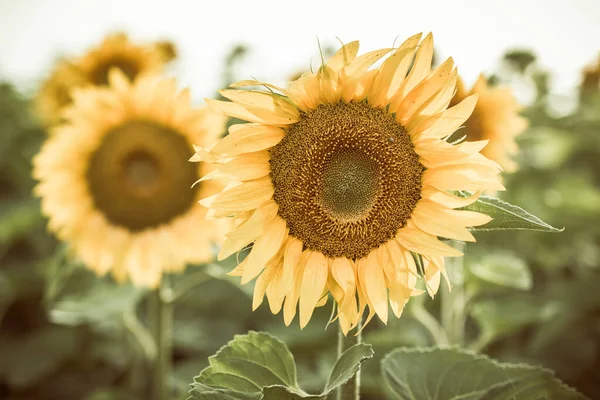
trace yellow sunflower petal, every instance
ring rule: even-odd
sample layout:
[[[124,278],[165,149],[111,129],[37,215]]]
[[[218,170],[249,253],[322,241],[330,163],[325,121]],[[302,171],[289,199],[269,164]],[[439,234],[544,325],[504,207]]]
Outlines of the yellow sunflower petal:
[[[240,181],[245,181],[252,180],[264,177],[270,173],[269,159],[270,157],[268,151],[260,151],[256,152],[243,154],[226,163],[214,171],[206,175],[199,180],[199,182],[215,179],[224,179]]]
[[[415,59],[413,65],[409,74],[404,81],[397,94],[398,98],[404,98],[409,93],[424,79],[429,75],[432,61],[433,59],[433,37],[430,32],[422,41],[419,48],[416,53]]]
[[[252,249],[247,258],[244,271],[241,282],[242,285],[247,283],[256,277],[264,269],[267,262],[277,254],[283,245],[288,235],[288,230],[285,221],[278,217],[268,224],[265,228],[264,234],[255,241]]]
[[[481,191],[476,192],[471,195],[467,197],[458,197],[444,190],[441,190],[431,186],[424,186],[421,195],[423,199],[427,199],[437,203],[437,204],[445,206],[451,208],[461,208],[471,204],[475,202],[481,195]]]
[[[248,110],[253,114],[264,117],[266,123],[277,125],[297,122],[299,118],[299,113],[297,108],[290,102],[286,100],[281,96],[275,94],[246,90],[225,90],[218,91],[223,97],[227,98],[233,102],[240,105]]]
[[[328,270],[327,261],[324,255],[318,252],[312,252],[305,263],[302,279],[299,304],[300,326],[302,329],[307,325],[313,313],[314,309],[321,298],[327,282]]]
[[[274,146],[282,140],[284,136],[284,131],[280,128],[258,124],[240,124],[231,126],[229,129],[230,134],[222,139],[211,149],[211,153],[223,156],[233,157],[245,153],[255,152],[267,149]]]
[[[442,89],[447,82],[457,78],[454,69],[454,63],[452,58],[448,58],[444,63],[440,65],[429,79],[425,80],[419,84],[403,98],[396,108],[393,101],[391,107],[396,110],[396,114],[399,122],[403,125],[407,125],[414,115],[417,114],[432,101],[436,98],[436,94]]]
[[[257,238],[264,233],[266,226],[276,217],[278,206],[274,201],[267,201],[257,208],[249,219],[227,234],[227,238],[222,245],[218,255],[218,261],[223,260],[251,243]]]
[[[444,190],[468,190],[472,191],[485,190],[505,190],[504,186],[500,183],[497,177],[497,171],[487,166],[480,166],[475,164],[467,165],[451,165],[433,169],[426,170],[423,175],[423,184],[431,186]]]
[[[355,59],[347,66],[342,70],[340,79],[344,88],[341,96],[343,101],[348,102],[355,98],[356,89],[361,80],[356,77],[362,77],[372,65],[387,54],[394,49],[388,48],[373,51],[362,55]],[[368,91],[368,86],[363,91]],[[373,73],[373,78],[376,76]]]
[[[255,209],[268,200],[272,198],[274,191],[270,178],[267,177],[252,181],[245,182],[228,190],[201,200],[199,203],[208,208],[224,211],[245,211]]]
[[[274,262],[270,261],[267,265],[264,270],[257,279],[255,285],[253,296],[252,307],[253,312],[262,304],[268,286],[278,270]]]
[[[302,278],[306,262],[312,253],[309,249],[302,253],[298,263],[294,267],[293,285],[291,291],[286,296],[284,303],[284,322],[287,327],[291,323],[295,316],[297,311],[297,306],[300,294]]]
[[[336,258],[332,261],[331,268],[332,276],[341,289],[343,294],[342,301],[338,302],[340,308],[344,308],[349,305],[349,304],[355,296],[356,290],[356,270],[352,260],[345,258]]]
[[[359,41],[353,41],[341,47],[327,62],[327,66],[334,71],[338,72],[346,66],[355,59],[358,52],[359,46]]]
[[[463,253],[438,240],[438,238],[419,229],[412,222],[403,228],[399,230],[396,236],[396,240],[405,248],[416,253],[423,254],[429,254],[439,256],[454,257],[463,255]]]
[[[424,200],[420,200],[412,214],[412,219],[417,227],[423,231],[436,236],[465,241],[474,242],[476,238],[464,227],[468,225],[463,225],[460,211],[452,210],[440,206],[435,203]],[[489,222],[490,218],[486,216],[488,220],[484,223]]]
[[[359,276],[364,285],[364,293],[368,299],[369,302],[369,306],[373,308],[381,321],[387,324],[388,314],[388,298],[383,269],[380,263],[376,250],[370,253],[369,256],[359,261]]]
[[[479,96],[473,95],[466,98],[458,104],[444,111],[438,115],[435,115],[421,122],[411,130],[409,127],[409,134],[417,141],[424,138],[443,138],[455,132],[470,116],[475,108]]]
[[[266,289],[266,294],[270,310],[274,315],[280,312],[282,307],[285,296],[279,296],[279,288],[282,284],[282,268],[279,266],[275,271]]]

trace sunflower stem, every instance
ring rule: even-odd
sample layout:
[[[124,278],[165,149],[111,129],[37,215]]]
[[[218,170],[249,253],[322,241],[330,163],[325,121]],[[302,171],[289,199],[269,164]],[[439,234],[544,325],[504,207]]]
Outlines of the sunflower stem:
[[[338,389],[337,394],[337,400],[360,400],[360,368],[353,377]],[[342,355],[343,353],[351,347],[362,342],[362,335],[360,332],[362,328],[362,323],[360,320],[356,328],[358,333],[355,335],[351,333],[344,335],[340,327],[338,334],[338,360]]]
[[[432,315],[429,312],[422,303],[418,303],[413,299],[414,304],[411,304],[408,309],[411,315],[425,327],[432,337],[436,345],[449,345],[449,340],[445,330],[437,319]]]
[[[203,270],[201,270],[186,277],[186,279],[178,284],[174,284],[173,292],[171,298],[167,299],[172,303],[174,303],[182,299],[198,286],[213,278]]]
[[[452,290],[446,288],[442,290],[441,303],[441,322],[447,337],[450,344],[456,344],[460,345],[464,344],[467,298],[465,293],[464,280],[464,256],[462,257],[455,257],[446,259],[448,264],[446,270],[450,281],[452,285]],[[453,241],[451,245],[462,252],[466,251],[464,242]]]
[[[172,362],[172,342],[173,318],[172,291],[167,281],[167,277],[163,277],[161,284],[153,294],[154,299],[156,306],[154,310],[156,312],[154,320],[156,324],[154,333],[157,352],[156,361],[154,367],[154,383],[152,392],[150,397],[154,400],[168,400],[170,397],[169,379],[171,374]]]

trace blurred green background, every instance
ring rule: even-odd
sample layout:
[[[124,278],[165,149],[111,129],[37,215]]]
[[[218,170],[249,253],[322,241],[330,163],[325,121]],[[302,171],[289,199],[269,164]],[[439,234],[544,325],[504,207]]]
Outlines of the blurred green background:
[[[530,121],[530,128],[520,137],[519,172],[504,177],[507,191],[499,196],[530,211],[552,225],[566,228],[561,234],[530,232],[479,233],[477,244],[468,245],[466,253],[466,346],[503,361],[525,362],[550,368],[564,381],[593,399],[600,398],[600,153],[600,97],[597,83],[584,91],[573,87],[579,98],[578,105],[566,104],[548,93],[549,74],[529,52],[511,51],[504,57],[491,78],[497,84],[536,88],[534,98],[523,113]],[[30,111],[32,93],[20,93],[8,82],[0,83],[0,399],[14,400],[35,399],[132,399],[146,383],[144,341],[148,339],[142,324],[151,305],[144,291],[125,286],[116,286],[107,278],[100,279],[72,260],[62,246],[46,232],[38,201],[32,197],[31,159],[47,135]],[[208,364],[207,359],[235,335],[252,329],[268,331],[283,340],[295,355],[301,387],[308,391],[320,391],[336,358],[336,326],[325,328],[330,312],[329,306],[320,308],[309,325],[301,332],[295,323],[287,329],[280,315],[272,316],[265,305],[251,313],[252,284],[243,287],[223,274],[235,264],[233,259],[217,265],[189,267],[184,275],[167,277],[177,284],[202,271],[208,278],[176,303],[175,312],[172,386],[174,399],[184,399],[193,377]],[[392,319],[387,327],[374,319],[364,331],[364,342],[373,344],[376,358],[363,365],[363,399],[384,399],[386,389],[379,372],[379,359],[397,346],[435,345],[434,338],[418,316],[423,307],[439,319],[440,302],[422,296],[413,298],[401,320]],[[245,51],[238,47],[227,60],[223,85],[234,79],[231,69]]]

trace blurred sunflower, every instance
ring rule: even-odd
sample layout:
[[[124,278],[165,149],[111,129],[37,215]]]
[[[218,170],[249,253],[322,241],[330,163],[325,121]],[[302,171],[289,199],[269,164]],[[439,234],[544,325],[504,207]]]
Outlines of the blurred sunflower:
[[[84,77],[80,70],[72,63],[66,60],[60,60],[56,65],[52,75],[42,84],[34,101],[34,106],[37,114],[43,121],[47,125],[52,126],[57,124],[61,121],[60,111],[70,104],[72,100],[70,92],[74,87],[81,86],[85,83]]]
[[[85,265],[99,274],[112,273],[119,282],[129,278],[135,285],[153,287],[159,284],[163,272],[176,272],[182,270],[186,263],[202,263],[212,259],[211,245],[223,235],[217,222],[204,220],[206,210],[195,203],[200,199],[221,189],[208,181],[189,188],[201,175],[210,171],[210,165],[189,163],[187,159],[193,154],[192,143],[214,144],[225,128],[226,117],[206,109],[192,109],[188,90],[178,92],[174,80],[150,76],[138,77],[132,84],[120,70],[114,69],[110,74],[108,87],[92,87],[77,89],[73,92],[73,104],[65,112],[66,123],[57,127],[34,160],[34,176],[40,181],[34,191],[42,200],[42,210],[49,218],[49,228],[70,245]]]
[[[261,85],[270,90],[224,90],[220,93],[232,102],[208,100],[210,106],[230,116],[251,122],[231,126],[228,135],[210,149],[198,147],[194,160],[214,163],[221,166],[202,179],[224,179],[232,181],[224,191],[201,201],[214,217],[235,216],[236,226],[228,234],[219,254],[221,260],[253,242],[251,253],[230,274],[241,276],[242,285],[257,277],[253,308],[258,307],[266,294],[272,313],[278,313],[282,308],[286,325],[294,319],[298,303],[301,328],[307,324],[316,306],[324,303],[330,291],[337,304],[337,315],[343,333],[357,326],[365,310],[369,308],[368,322],[376,313],[384,323],[388,318],[388,303],[398,318],[410,296],[419,293],[415,288],[418,275],[412,252],[423,255],[424,277],[430,296],[437,292],[444,269],[444,257],[463,255],[437,237],[475,241],[466,228],[487,223],[491,218],[479,213],[455,210],[476,201],[481,190],[503,190],[498,178],[499,165],[478,153],[487,142],[469,142],[453,145],[445,141],[469,116],[475,107],[477,96],[471,96],[448,110],[457,78],[453,60],[449,59],[432,73],[433,38],[429,34],[422,42],[420,34],[410,38],[397,49],[376,50],[357,57],[358,41],[345,45],[314,73],[305,73],[286,89],[254,81],[239,82],[232,87]],[[447,191],[468,190],[475,193],[462,199]],[[389,54],[378,68],[372,65]]]
[[[600,93],[600,56],[595,64],[590,65],[585,68],[584,67],[582,80],[580,86],[580,91],[581,97],[586,97],[590,95],[594,95]]]
[[[36,108],[41,118],[49,125],[53,125],[60,121],[60,111],[71,102],[70,92],[73,88],[86,85],[100,86],[107,85],[109,71],[113,68],[119,68],[131,81],[141,74],[160,72],[168,62],[176,58],[176,49],[173,43],[165,41],[148,44],[138,44],[131,42],[127,35],[123,33],[114,33],[106,36],[99,46],[91,49],[81,57],[59,62],[47,81],[43,83],[36,99]]]
[[[457,91],[450,104],[452,106],[459,103],[469,96],[475,94],[479,96],[477,104],[472,114],[462,129],[458,130],[455,136],[461,137],[466,136],[467,141],[480,141],[485,140],[489,142],[480,153],[500,164],[505,171],[514,172],[517,168],[517,164],[512,158],[519,149],[514,139],[528,127],[528,120],[518,114],[522,108],[517,102],[510,88],[490,87],[484,76],[480,76],[470,91],[467,91],[462,79],[458,78]]]

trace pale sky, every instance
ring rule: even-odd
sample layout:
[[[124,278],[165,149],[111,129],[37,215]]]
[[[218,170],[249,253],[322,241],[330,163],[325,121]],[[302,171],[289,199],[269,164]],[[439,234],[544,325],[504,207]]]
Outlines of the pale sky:
[[[312,57],[315,64],[319,62],[316,37],[323,43],[336,43],[336,36],[345,42],[360,39],[362,52],[390,46],[396,37],[400,41],[417,32],[433,32],[437,50],[442,59],[452,56],[467,82],[473,82],[480,72],[491,72],[506,49],[517,47],[534,49],[542,65],[555,72],[554,87],[556,92],[563,92],[578,84],[582,67],[595,60],[600,52],[600,0],[508,0],[496,1],[476,0],[376,1],[278,0],[251,1],[149,0],[0,0],[0,78],[10,79],[28,90],[33,88],[59,54],[77,54],[100,41],[103,35],[114,30],[126,30],[133,38],[142,40],[169,39],[178,44],[180,59],[175,72],[183,86],[191,86],[194,97],[211,96],[219,87],[223,57],[235,43],[245,43],[252,51],[239,72],[239,79],[252,77],[281,84],[293,73],[308,66]]]

